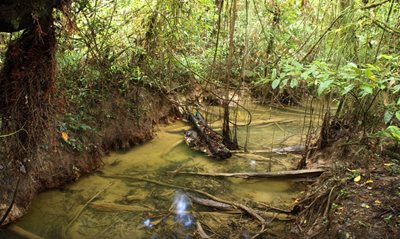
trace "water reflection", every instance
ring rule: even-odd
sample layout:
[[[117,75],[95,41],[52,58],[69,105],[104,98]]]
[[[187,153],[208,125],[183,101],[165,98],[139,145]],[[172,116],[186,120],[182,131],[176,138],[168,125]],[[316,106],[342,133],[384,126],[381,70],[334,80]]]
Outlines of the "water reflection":
[[[176,214],[175,219],[176,221],[185,227],[188,227],[192,225],[194,221],[193,216],[189,213],[187,211],[190,205],[190,200],[187,195],[181,192],[177,192],[174,197],[174,199],[173,206]]]

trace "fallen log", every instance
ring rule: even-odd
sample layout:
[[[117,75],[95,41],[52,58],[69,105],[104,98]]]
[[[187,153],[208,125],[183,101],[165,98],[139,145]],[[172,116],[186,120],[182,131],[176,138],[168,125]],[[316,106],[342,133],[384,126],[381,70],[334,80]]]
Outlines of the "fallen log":
[[[284,119],[282,120],[268,120],[254,121],[248,126],[253,127],[266,127],[278,124],[287,124],[292,123],[296,120],[290,120]],[[222,131],[222,127],[220,122],[209,125],[211,128],[216,131]],[[239,127],[241,126],[245,126],[243,125],[239,125]]]
[[[289,153],[303,152],[305,150],[305,146],[303,145],[293,145],[295,146],[291,146],[279,148],[275,148],[271,150],[271,152],[280,154]]]
[[[257,154],[249,153],[238,153],[234,155],[237,156],[241,158],[248,159],[256,161],[268,162],[270,161],[276,163],[277,163],[281,160],[279,160],[275,158],[268,158]]]
[[[253,172],[231,173],[218,173],[196,172],[178,172],[178,174],[194,175],[199,176],[223,177],[235,177],[248,179],[249,178],[298,178],[317,177],[327,170],[323,169],[303,169],[301,170],[280,171],[274,172]]]
[[[234,206],[233,208],[231,205],[219,202],[209,199],[205,199],[197,197],[193,195],[189,194],[189,198],[194,202],[200,205],[201,205],[214,208],[225,210],[234,210]]]
[[[193,126],[194,130],[190,130],[185,133],[185,140],[188,145],[192,148],[199,151],[203,152],[214,158],[219,159],[225,159],[231,157],[232,154],[227,147],[223,144],[223,140],[222,136],[207,126],[205,121],[199,112],[195,114],[188,111],[188,115],[189,121]]]
[[[246,151],[240,150],[231,150],[231,153],[249,153],[253,154],[262,153],[275,153],[279,154],[290,153],[299,153],[304,151],[305,150],[305,146],[301,145],[293,145],[295,146],[290,146],[278,148],[269,149],[251,150]]]
[[[189,194],[189,198],[193,201],[192,202],[196,203],[200,205],[214,208],[222,210],[218,213],[222,213],[226,212],[230,214],[239,214],[243,213],[239,210],[235,210],[233,209],[235,208],[228,204],[218,202],[213,200],[200,198]],[[264,211],[257,211],[258,214],[268,218],[272,218],[277,219],[281,221],[287,221],[294,220],[295,216],[290,214],[290,212],[282,210],[279,210],[275,208],[270,208],[272,209],[279,212],[271,212],[263,210]],[[212,212],[198,212],[196,213],[205,214],[210,213]]]

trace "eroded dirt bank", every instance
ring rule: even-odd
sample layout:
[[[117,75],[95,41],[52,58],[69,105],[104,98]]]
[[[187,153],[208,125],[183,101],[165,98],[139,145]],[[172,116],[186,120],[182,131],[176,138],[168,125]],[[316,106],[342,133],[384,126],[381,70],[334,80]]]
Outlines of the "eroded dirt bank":
[[[141,86],[134,86],[129,94],[110,93],[108,99],[99,102],[86,114],[93,120],[86,120],[87,124],[79,123],[90,128],[85,130],[79,129],[73,130],[60,127],[66,123],[65,116],[60,116],[45,133],[43,143],[35,153],[27,158],[20,161],[6,160],[12,158],[3,154],[0,163],[0,215],[4,216],[12,203],[13,205],[10,212],[5,220],[4,224],[10,223],[25,214],[29,207],[31,201],[37,193],[45,190],[62,186],[79,178],[84,175],[94,171],[102,165],[101,157],[111,150],[126,149],[149,140],[153,137],[155,127],[160,123],[166,123],[177,115],[175,109],[165,95],[156,90]],[[70,106],[69,112],[76,114],[78,110]],[[2,150],[6,141],[2,140]]]
[[[394,153],[398,148],[386,149],[380,149],[376,141],[372,139],[360,141],[343,138],[324,149],[314,152],[309,159],[308,167],[328,167],[329,171],[320,176],[318,180],[310,186],[298,200],[297,204],[299,213],[296,222],[292,226],[293,238],[400,238],[400,211],[399,204],[400,186],[398,153]]]

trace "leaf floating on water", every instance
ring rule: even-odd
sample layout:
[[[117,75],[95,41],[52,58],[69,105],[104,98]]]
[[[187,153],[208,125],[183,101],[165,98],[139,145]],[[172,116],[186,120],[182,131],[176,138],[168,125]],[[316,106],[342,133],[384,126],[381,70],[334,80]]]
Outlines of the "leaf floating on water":
[[[68,141],[69,137],[69,136],[66,132],[62,132],[61,135],[62,139],[66,142]]]
[[[358,176],[354,178],[354,182],[359,182],[361,179],[361,175],[358,175]]]

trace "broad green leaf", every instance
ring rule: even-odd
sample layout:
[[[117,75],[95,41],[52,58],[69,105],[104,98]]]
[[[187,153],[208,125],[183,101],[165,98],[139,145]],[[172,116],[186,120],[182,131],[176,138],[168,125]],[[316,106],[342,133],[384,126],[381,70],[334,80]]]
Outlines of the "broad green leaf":
[[[397,111],[395,114],[395,115],[398,121],[399,120],[400,122],[400,111]]]
[[[283,87],[287,85],[289,79],[285,78],[287,79],[282,80],[280,86]]]
[[[276,89],[279,85],[281,81],[279,78],[277,79],[275,79],[272,83],[272,89]]]
[[[395,93],[396,93],[400,91],[400,85],[398,85],[400,84],[396,85],[392,88],[394,94]]]
[[[321,95],[333,82],[333,80],[328,80],[321,82],[319,86],[317,91],[318,95]]]
[[[345,95],[349,93],[354,87],[354,85],[350,84],[351,85],[347,85],[343,90],[341,93],[343,95]]]
[[[306,80],[310,77],[309,76],[312,72],[309,70],[311,69],[307,70],[301,74],[301,78],[305,80]]]
[[[378,56],[378,59],[383,59],[381,58],[388,60],[392,60],[393,58],[393,56],[391,55],[382,54]]]
[[[272,71],[271,76],[271,80],[274,81],[276,79],[277,75],[277,70],[274,68]]]
[[[371,69],[367,68],[365,71],[365,76],[370,79],[374,76],[374,75]]]
[[[296,79],[292,79],[290,83],[290,87],[293,88],[297,87],[298,85],[298,80]]]
[[[346,65],[352,68],[358,68],[358,67],[355,63],[351,62],[350,62]]]
[[[362,91],[362,95],[371,94],[373,93],[373,88],[369,85],[365,84],[360,87],[360,88],[363,92]]]
[[[398,142],[400,142],[400,129],[396,126],[392,126],[394,125],[390,126],[387,129],[387,130],[392,138]]]
[[[394,114],[392,111],[387,110],[384,114],[384,121],[386,125],[392,118]],[[397,115],[396,116],[397,118]]]

